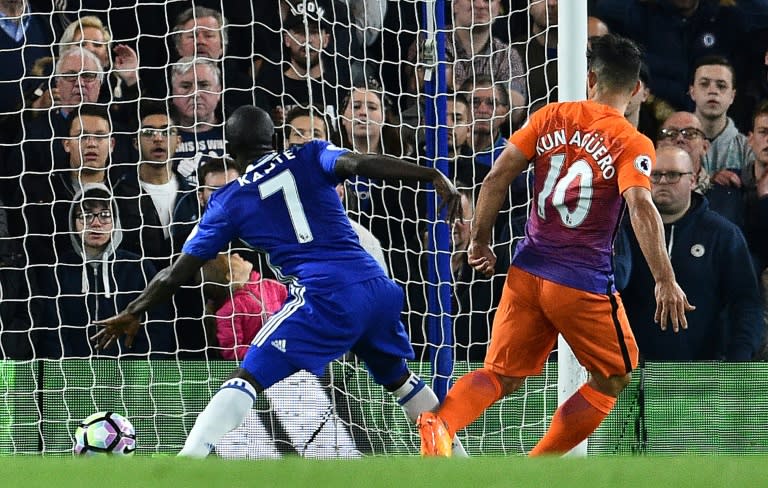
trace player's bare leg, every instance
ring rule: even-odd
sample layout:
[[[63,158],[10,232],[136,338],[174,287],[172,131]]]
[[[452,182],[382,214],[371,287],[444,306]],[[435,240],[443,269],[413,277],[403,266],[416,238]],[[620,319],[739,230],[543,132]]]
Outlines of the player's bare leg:
[[[618,395],[630,381],[631,375],[605,377],[593,372],[591,379],[576,392],[556,410],[549,428],[544,436],[529,454],[531,456],[550,454],[565,454],[585,439],[596,429],[613,408]]]
[[[187,457],[202,458],[207,456],[221,437],[241,424],[251,409],[256,395],[264,389],[259,384],[246,370],[239,368],[229,379],[225,381],[196,420],[183,448],[178,455]]]

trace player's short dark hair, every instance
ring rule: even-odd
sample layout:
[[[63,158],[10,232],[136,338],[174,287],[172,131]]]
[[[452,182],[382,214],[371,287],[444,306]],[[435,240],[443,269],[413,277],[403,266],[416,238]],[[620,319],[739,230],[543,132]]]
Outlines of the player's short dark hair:
[[[725,57],[721,55],[707,55],[699,58],[695,61],[693,69],[690,75],[690,84],[694,84],[696,71],[703,66],[709,66],[713,65],[726,67],[730,71],[732,78],[732,88],[736,88],[736,75],[735,70],[731,62]]]
[[[177,121],[176,111],[174,105],[161,100],[143,100],[139,107],[139,122],[143,121],[146,118],[153,115],[161,115],[167,117],[171,126],[175,125]]]
[[[73,124],[76,119],[79,119],[84,116],[90,116],[102,118],[106,121],[110,132],[112,131],[112,124],[109,112],[105,105],[89,103],[91,104],[83,104],[73,109],[73,110],[67,122],[67,134],[69,135],[72,129]]]
[[[618,90],[632,91],[636,85],[639,78],[639,73],[642,60],[642,52],[634,42],[627,38],[614,34],[608,34],[592,39],[587,56],[589,69],[597,75],[598,83],[609,89]]]
[[[231,153],[238,156],[243,155],[262,154],[273,150],[273,139],[275,130],[273,122],[269,114],[261,108],[251,105],[243,105],[236,109],[226,121],[224,129],[225,137]]]
[[[198,189],[202,191],[207,175],[214,173],[225,173],[232,168],[239,172],[243,172],[237,167],[233,160],[225,158],[212,158],[212,159],[202,162],[197,170]]]

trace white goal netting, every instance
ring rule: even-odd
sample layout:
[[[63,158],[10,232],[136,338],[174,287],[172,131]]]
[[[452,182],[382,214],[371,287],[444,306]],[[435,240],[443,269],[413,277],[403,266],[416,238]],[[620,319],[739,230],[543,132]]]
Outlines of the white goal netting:
[[[277,147],[319,136],[360,152],[384,153],[425,165],[436,164],[458,182],[466,196],[467,220],[480,183],[508,136],[530,110],[556,98],[555,19],[544,1],[445,2],[320,0],[123,2],[13,2],[0,21],[0,294],[0,454],[70,454],[77,422],[95,411],[112,410],[126,415],[136,426],[139,453],[178,452],[198,413],[230,372],[257,328],[281,303],[280,287],[262,258],[245,248],[187,285],[168,305],[149,314],[146,330],[133,349],[94,350],[87,338],[95,332],[92,322],[117,313],[173,258],[204,208],[205,197],[238,170],[225,160],[223,121],[238,105],[257,104],[275,116]],[[499,262],[494,278],[476,276],[465,262],[469,225],[435,225],[434,204],[426,187],[359,179],[345,182],[338,190],[362,239],[407,293],[403,316],[417,355],[413,370],[442,384],[479,365],[485,352],[493,314],[514,245],[521,237],[531,191],[527,174],[513,184],[493,234]],[[353,356],[335,361],[322,378],[300,373],[263,395],[244,425],[216,446],[221,457],[267,458],[296,453],[312,457],[353,457],[372,454],[417,454],[419,436],[393,399],[370,379]],[[470,455],[526,453],[544,432],[557,401],[556,367],[551,366],[460,434]],[[424,17],[423,6],[444,6],[437,16]],[[230,286],[230,280],[244,273],[248,286]]]

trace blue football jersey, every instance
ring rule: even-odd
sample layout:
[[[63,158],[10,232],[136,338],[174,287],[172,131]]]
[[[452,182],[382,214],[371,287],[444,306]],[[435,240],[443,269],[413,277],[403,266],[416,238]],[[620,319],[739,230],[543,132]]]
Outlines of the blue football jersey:
[[[312,141],[279,153],[271,153],[251,163],[244,174],[213,194],[196,232],[184,243],[183,252],[205,260],[213,259],[231,240],[240,239],[247,245],[266,254],[270,265],[280,279],[291,279],[304,286],[335,288],[385,275],[382,268],[362,247],[351,225],[335,188],[340,181],[334,170],[337,159],[347,151],[324,141]]]

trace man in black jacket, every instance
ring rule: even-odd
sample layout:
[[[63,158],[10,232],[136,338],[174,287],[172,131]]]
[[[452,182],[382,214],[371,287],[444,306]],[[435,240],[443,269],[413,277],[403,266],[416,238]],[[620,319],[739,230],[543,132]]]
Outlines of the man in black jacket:
[[[676,278],[692,302],[697,304],[696,309],[688,313],[688,326],[676,332],[671,329],[663,330],[654,322],[654,305],[652,300],[654,285],[653,277],[643,260],[636,237],[629,225],[624,225],[617,241],[615,263],[616,286],[619,290],[642,357],[648,360],[714,360],[745,361],[753,359],[763,334],[762,301],[757,280],[745,239],[738,227],[710,209],[707,199],[693,191],[696,184],[690,155],[679,147],[660,147],[657,152],[657,163],[651,174],[653,200],[664,223],[667,248]]]

